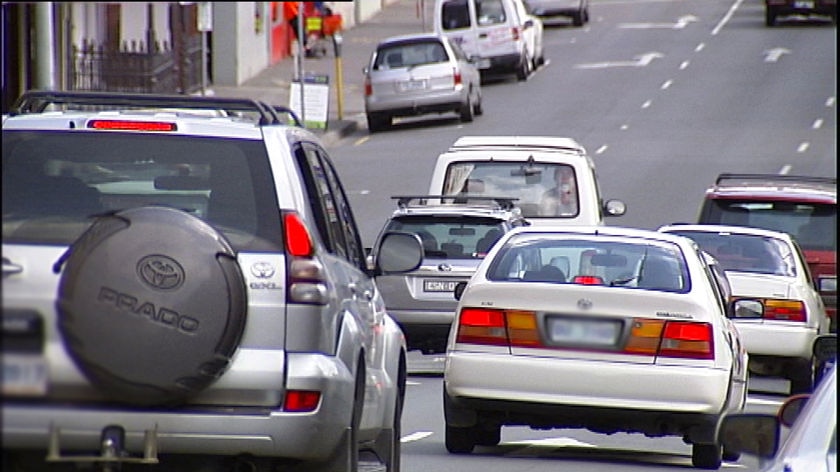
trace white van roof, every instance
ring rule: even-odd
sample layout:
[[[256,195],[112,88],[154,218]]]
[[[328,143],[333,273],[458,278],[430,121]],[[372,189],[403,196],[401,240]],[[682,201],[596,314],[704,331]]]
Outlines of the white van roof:
[[[547,136],[465,136],[458,139],[450,146],[449,151],[480,150],[501,150],[505,149],[570,152],[582,155],[586,154],[585,148],[572,138]]]

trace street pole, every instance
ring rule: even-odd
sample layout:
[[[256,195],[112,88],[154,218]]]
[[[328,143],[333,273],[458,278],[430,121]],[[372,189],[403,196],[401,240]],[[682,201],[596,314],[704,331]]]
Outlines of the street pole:
[[[337,105],[337,115],[339,120],[343,120],[343,84],[342,69],[341,48],[343,39],[340,33],[338,31],[334,32],[332,37],[334,46],[335,60],[336,87]]]
[[[304,12],[304,2],[298,2],[298,20],[297,24],[298,34],[298,50],[297,59],[299,75],[298,74],[298,79],[300,87],[300,101],[301,121],[304,127],[306,127],[305,113],[304,88],[304,81],[303,58],[305,53],[304,48],[305,33],[304,26],[305,21]]]

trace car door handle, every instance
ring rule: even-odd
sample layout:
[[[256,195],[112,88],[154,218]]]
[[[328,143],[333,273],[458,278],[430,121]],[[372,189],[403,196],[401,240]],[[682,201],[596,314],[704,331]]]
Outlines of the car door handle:
[[[486,38],[487,36],[487,34],[486,33],[482,33],[477,37],[482,38]]]
[[[13,263],[10,259],[4,257],[2,260],[2,272],[4,277],[8,275],[17,274],[23,272],[23,268],[21,265]]]

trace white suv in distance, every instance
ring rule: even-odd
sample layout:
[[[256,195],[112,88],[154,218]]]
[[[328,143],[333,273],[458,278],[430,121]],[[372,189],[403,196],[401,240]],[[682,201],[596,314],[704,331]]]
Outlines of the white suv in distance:
[[[528,224],[510,199],[489,197],[466,200],[449,198],[438,204],[439,195],[395,196],[398,207],[385,224],[374,247],[375,254],[382,236],[395,231],[417,234],[423,242],[424,259],[416,270],[403,274],[384,274],[376,277],[376,283],[382,295],[389,313],[399,323],[405,334],[409,350],[418,349],[427,354],[444,352],[447,339],[457,303],[453,295],[454,289],[458,282],[469,280],[476,268],[498,239],[513,228]]]
[[[533,136],[463,136],[455,141],[446,152],[439,155],[433,170],[428,193],[446,195],[502,196],[513,198],[525,218],[533,225],[559,224],[564,225],[603,225],[605,217],[624,215],[627,206],[620,200],[604,200],[601,195],[594,162],[580,143],[569,137]]]
[[[811,392],[823,367],[811,350],[817,336],[829,332],[829,321],[825,314],[825,307],[799,245],[789,234],[765,229],[740,226],[679,224],[661,227],[659,231],[691,238],[706,252],[712,255],[724,270],[732,288],[734,321],[750,354],[750,374],[785,378],[790,381],[790,394]]]
[[[679,436],[692,446],[691,462],[696,468],[717,469],[723,458],[734,458],[722,449],[715,427],[725,412],[742,410],[746,402],[748,355],[731,320],[725,288],[721,286],[700,249],[690,239],[647,230],[605,226],[527,226],[509,231],[491,250],[470,281],[455,289],[459,302],[448,343],[444,373],[444,409],[447,449],[453,453],[469,453],[477,446],[497,446],[502,427],[510,425],[540,428],[583,428],[600,433],[642,433],[650,437]]]
[[[354,471],[368,461],[393,472],[399,468],[400,426],[406,375],[406,348],[400,328],[387,313],[370,271],[349,202],[329,156],[314,134],[289,122],[279,108],[254,100],[133,94],[35,91],[24,94],[2,123],[2,333],[3,341],[2,428],[4,468],[43,470],[46,463],[91,463],[111,470],[125,463],[160,464],[192,458],[187,470],[233,461],[228,467],[269,471],[277,464],[304,471]],[[387,256],[391,239],[385,236],[378,261],[398,271],[399,259]]]

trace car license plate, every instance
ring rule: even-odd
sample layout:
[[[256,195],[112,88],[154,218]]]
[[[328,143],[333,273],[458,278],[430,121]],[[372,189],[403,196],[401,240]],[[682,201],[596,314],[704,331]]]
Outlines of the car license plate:
[[[621,322],[613,320],[589,320],[556,317],[548,319],[549,334],[553,342],[597,346],[611,346],[616,344],[621,330]]]
[[[491,64],[489,59],[480,59],[477,64],[478,69],[489,69]]]
[[[399,87],[402,92],[408,91],[412,91],[423,90],[426,88],[426,80],[410,80],[408,81],[400,82]]]
[[[455,287],[459,281],[433,280],[424,280],[423,284],[423,288],[424,292],[454,292]]]
[[[807,9],[813,9],[814,7],[814,2],[812,1],[795,1],[794,4],[794,8]]]
[[[46,393],[47,387],[47,368],[46,363],[43,358],[39,356],[21,355],[3,355],[2,362],[3,367],[2,390],[2,395],[42,395]]]

